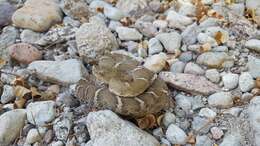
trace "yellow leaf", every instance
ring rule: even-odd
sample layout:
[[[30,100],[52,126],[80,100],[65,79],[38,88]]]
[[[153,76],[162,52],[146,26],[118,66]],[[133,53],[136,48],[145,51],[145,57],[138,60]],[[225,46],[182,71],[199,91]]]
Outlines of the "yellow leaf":
[[[26,99],[22,98],[20,98],[16,100],[15,99],[14,106],[16,109],[20,109],[23,108],[26,102]]]
[[[30,88],[32,95],[33,100],[35,98],[40,98],[41,96],[41,95],[37,90],[37,88],[33,87]]]
[[[19,98],[30,98],[31,94],[31,90],[28,89],[22,86],[18,85],[19,86],[15,86],[15,96]]]

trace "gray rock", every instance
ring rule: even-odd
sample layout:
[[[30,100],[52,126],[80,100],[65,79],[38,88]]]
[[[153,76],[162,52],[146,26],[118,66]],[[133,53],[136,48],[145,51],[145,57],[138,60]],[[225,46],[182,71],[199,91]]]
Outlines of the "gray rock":
[[[255,84],[255,82],[253,78],[250,73],[246,72],[245,72],[241,74],[239,78],[239,86],[241,91],[243,92],[247,92],[254,88]]]
[[[214,124],[210,122],[209,123],[210,119],[203,117],[197,116],[193,118],[192,124],[192,128],[194,131],[198,131],[199,134],[204,134],[208,133],[208,132],[210,129]]]
[[[198,75],[203,75],[205,72],[199,65],[192,62],[190,62],[186,64],[184,71],[184,73]]]
[[[230,90],[236,88],[238,84],[239,79],[239,75],[237,74],[232,73],[229,73],[225,74],[222,78],[222,80],[224,84],[224,88]]]
[[[121,19],[125,16],[123,12],[119,9],[115,7],[109,6],[111,7],[106,6],[108,7],[104,7],[104,15],[110,19],[113,20],[117,20],[117,21]]]
[[[187,114],[192,108],[192,102],[190,98],[190,97],[180,94],[179,94],[175,96],[176,106],[182,107],[180,108],[185,111]]]
[[[156,146],[160,145],[158,141],[155,138],[144,131],[141,130],[134,125],[127,121],[120,119],[116,114],[111,111],[107,110],[100,111],[94,112],[89,113],[86,122],[91,139],[86,145],[87,146],[120,146],[118,145],[126,146],[130,145],[131,146]]]
[[[73,119],[73,113],[71,112],[64,112],[59,118],[55,119],[53,127],[53,129],[55,133],[55,135],[57,139],[62,141],[66,141],[71,130],[73,122],[72,119],[73,121],[72,117]]]
[[[81,62],[75,59],[68,59],[70,60],[60,61],[35,61],[30,64],[29,63],[28,69],[31,70],[35,70],[38,77],[43,80],[48,82],[63,83],[68,84],[77,83],[87,72],[85,68]]]
[[[216,40],[210,36],[206,35],[208,34],[203,33],[199,33],[197,37],[198,42],[201,44],[206,44],[206,43],[211,45],[212,46],[217,46],[218,45]]]
[[[90,14],[90,10],[87,4],[84,0],[63,0],[65,1],[61,1],[61,7],[64,13],[68,16],[74,19],[79,20],[79,21],[84,22],[88,21]]]
[[[241,136],[240,134],[236,132],[236,133],[234,132],[226,135],[225,134],[225,138],[224,136],[222,143],[218,146],[242,146],[240,141],[241,137]]]
[[[116,7],[120,9],[122,11],[123,11],[126,16],[140,17],[141,16],[146,13],[150,11],[150,9],[148,5],[148,1],[144,0],[118,0],[117,5],[116,3]]]
[[[158,32],[157,28],[154,26],[152,22],[149,21],[151,20],[143,20],[141,19],[146,19],[141,17],[140,19],[135,22],[135,28],[136,28],[145,36],[149,38],[154,37]],[[144,16],[145,18],[145,15]]]
[[[116,28],[120,26],[122,26],[122,25],[119,21],[115,21],[111,20],[109,24],[108,28],[113,31],[116,31]]]
[[[163,120],[162,121],[164,126],[167,127],[171,124],[175,123],[176,117],[173,113],[169,112],[166,112],[164,115]]]
[[[179,60],[184,62],[188,62],[192,60],[193,58],[193,53],[190,51],[185,52],[181,53],[180,57],[179,55]]]
[[[217,113],[212,110],[208,108],[202,108],[199,113],[199,116],[208,118],[213,119],[215,118],[217,114],[215,114]]]
[[[15,95],[13,87],[8,85],[4,85],[3,90],[3,92],[1,96],[1,103],[5,104],[15,99]]]
[[[36,0],[38,1],[32,0],[27,0],[23,6],[23,7],[19,9],[13,14],[12,19],[13,22],[17,27],[26,28],[36,31],[42,32],[46,31],[54,24],[62,21],[62,13],[56,1],[48,0]]]
[[[208,97],[208,102],[209,106],[221,108],[228,108],[232,106],[233,105],[233,101],[232,96],[230,92],[220,92],[213,94]]]
[[[116,32],[117,32],[120,39],[122,40],[129,41],[133,40],[133,41],[137,40],[141,40],[143,36],[141,36],[143,35],[134,28],[132,28],[121,26],[120,26],[116,28]]]
[[[7,25],[11,23],[11,18],[15,10],[15,7],[9,3],[7,2],[0,2],[0,15],[1,13],[0,18],[0,28],[2,28],[2,27]]]
[[[165,49],[166,49],[168,53],[175,53],[177,49],[178,50],[179,50],[181,46],[181,42],[182,38],[180,34],[176,32],[173,32],[169,33],[161,33],[157,35],[156,36],[157,39],[160,40],[160,41],[163,45]]]
[[[260,135],[259,119],[260,117],[260,96],[257,96],[255,97],[251,100],[248,108],[248,112],[250,124],[252,128],[253,129],[255,129],[251,132],[253,132],[252,139],[253,137],[254,143],[255,145],[259,145],[260,139],[258,138]]]
[[[45,127],[43,128],[44,127],[40,127],[37,129],[34,128],[29,131],[26,137],[25,144],[29,144],[29,145],[34,143],[36,142],[40,142],[42,140],[42,136],[46,133],[47,129]]]
[[[61,141],[54,141],[49,145],[52,146],[64,146],[63,142]]]
[[[185,63],[181,61],[176,61],[178,62],[173,63],[170,68],[170,71],[173,73],[183,73],[183,71],[184,73]]]
[[[248,65],[249,72],[254,78],[259,77],[260,77],[260,59],[256,58],[252,56],[248,56],[248,62],[247,67]]]
[[[183,31],[181,35],[182,37],[182,41],[187,45],[191,45],[195,43],[196,43],[197,39],[197,36],[199,32],[199,28],[197,24],[195,22],[194,24],[187,26],[187,28]]]
[[[181,29],[186,28],[184,27],[193,23],[193,20],[189,17],[182,15],[178,13],[173,10],[170,10],[167,15],[166,19],[169,23],[169,27],[173,28],[177,28]]]
[[[26,111],[22,109],[17,109],[15,110],[9,111],[5,113],[0,116],[0,142],[1,146],[10,146],[12,141],[14,141],[19,135],[25,123],[26,117]]]
[[[215,69],[208,69],[210,70],[206,70],[205,75],[207,79],[208,79],[212,82],[217,83],[220,81],[220,76],[219,72]]]
[[[86,141],[90,140],[89,133],[88,133],[86,125],[82,123],[78,123],[80,124],[75,125],[73,129],[73,130],[78,142],[81,143],[88,142]]]
[[[161,52],[162,53],[156,54],[151,56],[146,59],[144,64],[143,66],[152,71],[156,73],[160,72],[165,66],[166,64],[167,58],[166,54]]]
[[[13,44],[16,40],[19,35],[18,31],[15,27],[9,26],[8,26],[4,28],[3,27],[2,32],[0,36],[0,57],[5,60],[8,60],[9,59],[9,55],[8,52],[7,47]]]
[[[205,135],[201,135],[203,136],[198,135],[197,137],[196,135],[196,141],[195,146],[209,146],[213,145],[213,141],[207,136]]]
[[[148,51],[149,55],[151,55],[159,53],[163,51],[163,47],[159,40],[155,38],[151,38],[148,43],[148,46],[149,50]]]
[[[197,61],[195,61],[199,64],[204,65],[208,67],[215,68],[219,68],[224,67],[225,60],[226,61],[230,60],[230,57],[224,52],[206,52],[198,56]]]
[[[32,124],[40,126],[43,126],[49,122],[50,122],[55,118],[56,114],[55,102],[53,101],[38,101],[40,102],[36,102],[28,104],[26,108],[28,121]]]
[[[164,133],[162,128],[157,128],[153,130],[153,136],[154,136],[158,139],[160,139],[164,137]]]
[[[228,52],[228,47],[226,46],[218,46],[213,48],[212,47],[212,51],[217,52]]]
[[[260,52],[260,40],[256,39],[250,39],[252,40],[248,40],[245,44],[245,48],[246,47],[257,52]]]
[[[66,26],[68,26],[77,27],[77,28],[81,25],[79,21],[77,20],[75,20],[68,16],[65,16],[63,20],[63,24]]]
[[[173,87],[190,93],[195,94],[209,95],[218,91],[219,91],[219,87],[216,85],[207,80],[206,78],[202,76],[198,76],[190,74],[184,74],[180,73],[174,74],[170,72],[161,72],[159,75],[165,82],[169,84]]]
[[[223,130],[217,127],[212,127],[210,130],[211,133],[214,140],[215,139],[216,140],[221,139],[221,138],[224,134]]]
[[[227,31],[222,28],[218,26],[213,26],[215,27],[208,27],[205,32],[207,35],[212,37],[213,39],[216,35],[216,34],[220,32],[222,35],[221,43],[222,41],[222,43],[226,43],[229,39],[229,35],[228,31]]]
[[[114,35],[113,34],[106,26],[102,21],[96,19],[92,19],[91,18],[90,23],[86,23],[82,24],[80,28],[77,30],[76,35],[76,39],[79,55],[83,57],[83,58],[87,58],[83,60],[93,59],[100,55],[104,54],[106,52],[110,52],[111,50],[115,50],[118,48],[118,44]]]
[[[20,36],[22,42],[33,44],[34,44],[38,41],[39,41],[42,36],[42,34],[37,32],[31,31],[33,30],[26,29],[24,30],[23,30]]]
[[[166,137],[171,143],[172,144],[185,144],[187,139],[187,135],[186,134],[182,129],[177,126],[173,124],[169,125],[169,126],[166,131]]]

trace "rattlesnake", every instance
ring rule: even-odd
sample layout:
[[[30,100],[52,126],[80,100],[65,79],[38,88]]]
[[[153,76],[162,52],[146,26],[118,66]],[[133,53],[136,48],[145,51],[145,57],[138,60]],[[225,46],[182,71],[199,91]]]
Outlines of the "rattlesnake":
[[[86,79],[83,79],[79,81],[76,87],[75,96],[79,98],[82,102],[92,103],[96,107],[102,109],[110,109],[117,113],[127,116],[137,117],[141,117],[145,115],[150,114],[156,113],[163,109],[168,107],[169,103],[168,90],[166,83],[158,77],[156,74],[142,66],[140,62],[128,56],[116,53],[112,54],[111,53],[100,58],[97,63],[92,70],[93,75],[89,75]]]

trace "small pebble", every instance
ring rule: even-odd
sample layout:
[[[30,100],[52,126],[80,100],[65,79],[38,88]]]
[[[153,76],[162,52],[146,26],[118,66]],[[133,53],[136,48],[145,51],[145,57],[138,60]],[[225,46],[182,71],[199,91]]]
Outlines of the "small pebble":
[[[238,84],[239,79],[239,75],[237,74],[232,73],[229,73],[225,74],[222,78],[222,80],[224,84],[224,88],[230,90],[236,88]]]
[[[166,131],[166,137],[171,143],[172,144],[185,144],[187,139],[187,135],[186,134],[182,129],[177,126],[173,124],[169,125],[169,126]]]
[[[247,92],[254,88],[255,84],[255,82],[253,78],[250,74],[251,73],[245,72],[241,74],[239,78],[239,86],[241,91],[243,92]]]
[[[116,28],[116,32],[117,32],[120,39],[125,41],[129,41],[133,40],[131,41],[141,40],[143,36],[141,36],[143,35],[134,28],[131,28],[120,26]]]
[[[220,139],[224,134],[224,133],[220,128],[216,127],[212,127],[210,130],[211,133],[213,138],[216,140]]]
[[[215,114],[217,113],[212,110],[208,108],[202,108],[199,113],[199,116],[204,117],[210,118],[211,119],[215,118],[217,114]]]
[[[233,105],[233,101],[232,96],[230,92],[218,92],[214,94],[213,94],[208,97],[208,104],[213,107],[224,108],[228,108],[232,106]]]
[[[210,70],[206,70],[205,75],[210,81],[214,83],[218,83],[220,80],[220,76],[219,72],[215,69],[208,69]]]

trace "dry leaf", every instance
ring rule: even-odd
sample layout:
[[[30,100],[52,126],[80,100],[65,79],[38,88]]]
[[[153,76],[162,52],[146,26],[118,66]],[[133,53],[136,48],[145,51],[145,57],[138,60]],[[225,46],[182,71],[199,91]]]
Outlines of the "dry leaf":
[[[187,143],[191,144],[195,144],[196,142],[196,137],[191,131],[189,134],[188,132]]]
[[[137,118],[137,123],[139,127],[139,128],[143,129],[147,129],[155,127],[157,125],[156,122],[156,117],[152,114],[148,114],[150,115],[146,115],[145,117],[138,119]]]
[[[260,88],[255,88],[253,89],[252,89],[251,93],[255,96],[256,96],[260,95]]]
[[[133,22],[130,17],[125,17],[121,19],[120,22],[121,22],[123,26],[128,26],[132,24],[133,24]]]
[[[160,115],[157,119],[157,125],[161,126],[162,125],[162,121],[164,117],[164,114]]]
[[[104,13],[104,8],[102,7],[98,7],[97,6],[96,11],[100,13]]]
[[[26,84],[24,78],[19,76],[16,76],[14,81],[12,81],[12,84],[16,86],[18,85],[21,86],[26,86]]]
[[[218,44],[220,44],[224,42],[225,41],[224,36],[222,33],[223,32],[218,31],[215,35],[215,37],[214,37]]]
[[[52,92],[48,91],[44,91],[46,92],[42,92],[41,95],[41,99],[39,99],[44,101],[45,100],[54,100],[56,98],[56,94]]]
[[[255,9],[247,9],[245,15],[249,20],[251,20],[255,22],[260,21],[258,20],[257,19],[256,14],[255,10],[256,11]]]
[[[199,52],[202,53],[207,52],[211,50],[211,45],[208,43],[203,44],[199,49]]]
[[[31,95],[31,90],[28,89],[22,86],[18,85],[19,86],[15,86],[15,95],[16,97],[21,98],[29,99]]]
[[[42,95],[38,92],[37,88],[33,87],[30,88],[32,95],[33,100],[35,98],[40,98],[41,96]]]
[[[20,109],[23,108],[26,102],[26,99],[24,98],[20,98],[16,100],[15,99],[14,106],[16,109]]]
[[[195,4],[196,10],[196,14],[197,22],[201,22],[199,21],[204,18],[205,17],[206,17],[208,9],[201,1],[202,0],[194,0],[193,3]]]

